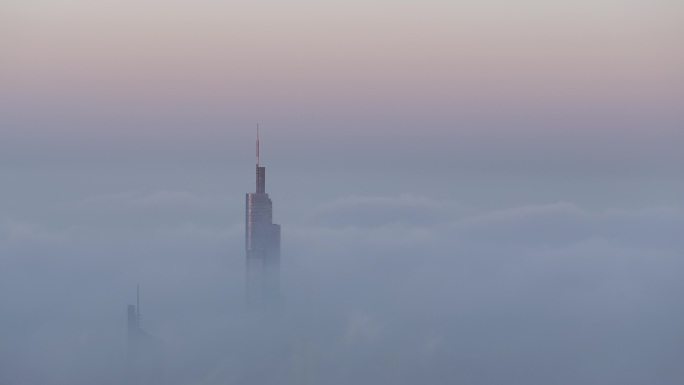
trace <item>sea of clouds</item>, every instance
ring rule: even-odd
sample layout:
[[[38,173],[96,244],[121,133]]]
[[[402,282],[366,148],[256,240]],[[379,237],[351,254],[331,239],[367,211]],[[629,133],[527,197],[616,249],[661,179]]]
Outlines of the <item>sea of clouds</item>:
[[[135,284],[141,283],[143,327],[163,344],[166,384],[264,384],[268,383],[317,384],[454,384],[669,384],[684,381],[681,359],[684,352],[684,311],[682,269],[684,209],[673,205],[628,210],[584,208],[570,202],[556,202],[488,210],[414,194],[338,197],[303,208],[300,216],[283,223],[276,210],[276,222],[283,224],[282,303],[276,310],[246,311],[244,305],[244,230],[240,197],[167,190],[146,192],[117,192],[58,202],[47,207],[42,221],[22,219],[18,214],[0,216],[0,318],[0,384],[120,384],[126,379],[126,304],[135,302]]]

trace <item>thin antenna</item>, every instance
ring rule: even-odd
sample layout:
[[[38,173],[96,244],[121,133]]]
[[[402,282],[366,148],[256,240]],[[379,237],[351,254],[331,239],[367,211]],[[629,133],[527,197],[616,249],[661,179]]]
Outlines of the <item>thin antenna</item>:
[[[258,166],[260,162],[259,159],[260,158],[259,153],[259,125],[257,122],[257,130],[256,149],[256,162],[257,166]]]
[[[139,327],[140,321],[140,286],[141,285],[137,284],[137,297],[136,316],[136,320]]]

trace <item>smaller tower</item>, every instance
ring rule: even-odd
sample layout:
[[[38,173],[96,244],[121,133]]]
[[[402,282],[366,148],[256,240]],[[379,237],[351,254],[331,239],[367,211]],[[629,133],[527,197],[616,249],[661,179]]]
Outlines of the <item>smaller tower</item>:
[[[150,384],[163,385],[163,358],[161,344],[141,327],[140,300],[140,289],[138,284],[137,291],[136,305],[130,304],[127,307],[127,326],[128,348],[127,357],[129,382],[132,384],[145,385]]]

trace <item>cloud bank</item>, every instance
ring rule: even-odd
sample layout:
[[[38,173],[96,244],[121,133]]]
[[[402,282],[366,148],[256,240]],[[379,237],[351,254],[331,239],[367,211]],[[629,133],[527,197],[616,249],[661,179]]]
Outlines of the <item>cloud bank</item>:
[[[134,283],[142,282],[144,326],[164,343],[168,383],[345,383],[596,384],[677,383],[684,374],[678,363],[684,341],[681,273],[684,244],[678,234],[684,224],[684,209],[674,206],[626,210],[611,209],[591,210],[566,201],[487,210],[417,195],[343,197],[311,207],[306,220],[283,225],[283,307],[277,314],[245,314],[242,301],[244,279],[242,218],[234,216],[224,197],[181,192],[107,194],[60,204],[62,223],[45,226],[4,219],[0,232],[2,260],[0,299],[4,310],[1,382],[54,384],[121,383],[125,371],[124,304],[132,300]]]

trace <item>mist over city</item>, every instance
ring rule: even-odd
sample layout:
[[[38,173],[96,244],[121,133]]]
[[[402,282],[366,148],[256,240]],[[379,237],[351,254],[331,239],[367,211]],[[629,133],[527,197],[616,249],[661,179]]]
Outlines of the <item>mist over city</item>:
[[[475,385],[684,384],[684,128],[683,6],[669,1],[576,1],[546,6],[532,1],[476,1],[279,2],[82,1],[8,0],[0,8],[0,385],[161,384],[468,384]]]

